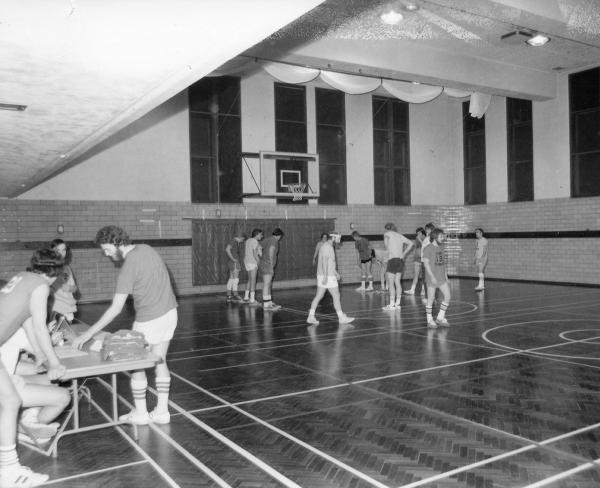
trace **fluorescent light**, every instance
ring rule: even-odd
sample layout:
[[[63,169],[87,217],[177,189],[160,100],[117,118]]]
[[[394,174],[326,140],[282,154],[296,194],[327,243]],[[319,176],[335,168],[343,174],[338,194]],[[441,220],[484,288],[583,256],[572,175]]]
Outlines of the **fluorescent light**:
[[[20,111],[24,111],[27,107],[26,105],[14,104],[0,103],[0,110]]]
[[[380,16],[381,20],[386,24],[391,25],[395,25],[399,23],[403,20],[403,14],[399,13],[394,10],[390,10],[390,11],[385,13]]]
[[[536,47],[542,46],[546,44],[546,43],[550,41],[549,37],[543,34],[538,33],[526,41],[529,45]]]

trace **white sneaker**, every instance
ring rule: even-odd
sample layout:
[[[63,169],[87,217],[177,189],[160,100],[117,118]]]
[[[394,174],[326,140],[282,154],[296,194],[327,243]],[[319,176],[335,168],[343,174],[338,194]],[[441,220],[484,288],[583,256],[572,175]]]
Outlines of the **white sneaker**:
[[[272,301],[270,305],[263,305],[263,309],[267,311],[276,311],[282,308],[282,306],[280,305],[278,305],[273,302]]]
[[[169,424],[170,422],[170,415],[169,411],[162,412],[158,412],[155,408],[153,411],[149,413],[149,418],[151,422],[158,424]]]
[[[309,316],[306,321],[308,323],[312,325],[319,325],[319,321],[313,316]]]
[[[482,291],[486,288],[482,285],[477,285],[479,286],[475,287],[475,291]]]
[[[427,323],[427,327],[432,329],[436,329],[438,328],[438,324],[434,321],[432,320],[428,320]]]
[[[49,479],[49,475],[34,472],[29,468],[19,464],[6,468],[0,469],[0,488],[7,488],[20,487],[24,488],[35,487],[43,484]]]
[[[30,437],[37,439],[43,439],[50,438],[56,435],[60,424],[55,422],[50,424],[44,424],[37,422],[27,422],[21,421],[19,425],[20,430],[25,434]]]
[[[345,325],[343,324],[349,324],[355,320],[355,318],[349,317],[348,316],[344,314],[342,317],[339,317],[339,324]]]
[[[409,295],[414,295],[415,292],[414,289],[411,288],[411,289],[403,291],[404,294]]]
[[[371,284],[370,286],[366,288],[366,291],[374,291],[374,288]]]
[[[437,325],[445,327],[449,327],[450,325],[446,318],[440,319],[438,318],[434,321],[438,324]]]
[[[381,308],[384,309],[382,310],[389,311],[396,310],[396,308],[395,304],[389,304]]]
[[[362,286],[361,286],[357,288],[356,287],[356,291],[366,291],[366,288]]]
[[[133,410],[128,413],[120,416],[118,421],[138,425],[148,425],[150,422],[150,416],[148,412],[139,413],[135,410]]]

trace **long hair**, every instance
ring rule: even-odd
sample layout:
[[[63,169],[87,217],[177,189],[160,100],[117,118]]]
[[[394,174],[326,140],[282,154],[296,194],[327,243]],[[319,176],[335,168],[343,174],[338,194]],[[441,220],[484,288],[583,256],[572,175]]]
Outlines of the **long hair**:
[[[59,238],[55,239],[50,242],[50,249],[55,250],[59,245],[64,244],[66,248],[66,253],[64,259],[64,264],[70,264],[72,260],[72,253],[71,249],[65,241]]]

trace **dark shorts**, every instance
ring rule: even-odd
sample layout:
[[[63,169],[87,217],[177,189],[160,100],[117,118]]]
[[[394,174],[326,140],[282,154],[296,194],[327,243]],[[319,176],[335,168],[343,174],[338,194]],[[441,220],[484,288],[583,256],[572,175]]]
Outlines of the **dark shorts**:
[[[261,275],[272,275],[274,274],[274,270],[273,265],[260,263],[258,268]]]
[[[235,262],[230,260],[229,262],[228,260],[228,268],[230,272],[239,271],[240,271],[241,267],[239,262]]]
[[[403,259],[399,258],[393,258],[388,260],[386,272],[394,274],[398,273],[402,273],[404,268],[404,263]]]
[[[366,259],[362,259],[359,261],[363,264],[368,263],[372,261],[372,258],[370,257]]]

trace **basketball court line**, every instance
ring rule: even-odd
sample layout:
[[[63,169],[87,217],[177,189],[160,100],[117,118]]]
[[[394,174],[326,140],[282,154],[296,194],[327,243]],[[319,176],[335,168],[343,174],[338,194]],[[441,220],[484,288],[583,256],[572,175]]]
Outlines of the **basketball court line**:
[[[91,476],[102,473],[114,471],[137,465],[148,464],[148,460],[142,460],[133,462],[107,468],[99,469],[87,472],[84,474],[80,474],[54,479],[49,480],[45,482],[43,486],[51,485],[56,483],[69,481]]]
[[[593,468],[600,466],[600,458],[593,461],[584,464],[563,472],[528,485],[527,485],[522,488],[539,488],[561,480],[566,478],[574,474]]]

